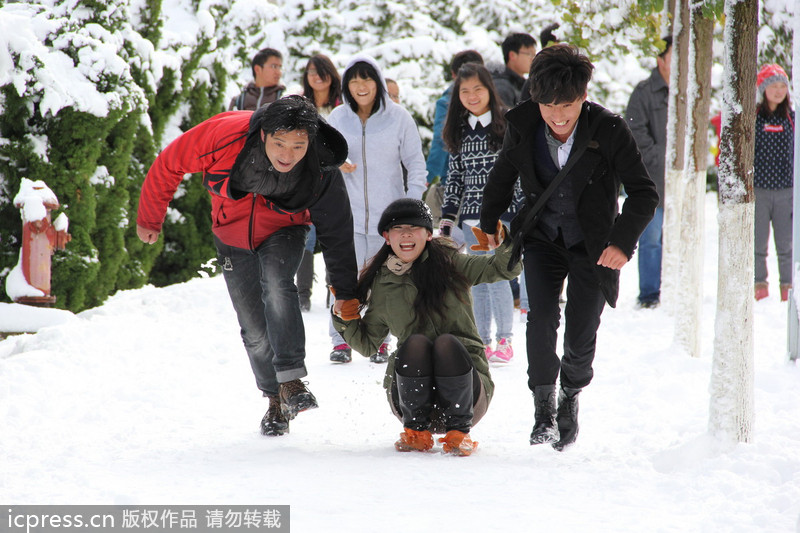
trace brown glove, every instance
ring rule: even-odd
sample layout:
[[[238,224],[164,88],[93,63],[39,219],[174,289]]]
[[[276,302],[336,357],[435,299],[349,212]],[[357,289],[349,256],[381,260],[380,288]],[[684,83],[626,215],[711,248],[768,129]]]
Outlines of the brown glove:
[[[470,228],[478,241],[478,245],[471,245],[470,249],[474,251],[490,251],[487,234],[483,232],[480,228],[474,226]],[[498,246],[505,238],[505,231],[502,222],[498,221],[497,226],[497,230],[494,235]]]
[[[360,319],[359,306],[359,299],[348,299],[343,302],[341,309],[338,315],[342,320],[348,321]]]

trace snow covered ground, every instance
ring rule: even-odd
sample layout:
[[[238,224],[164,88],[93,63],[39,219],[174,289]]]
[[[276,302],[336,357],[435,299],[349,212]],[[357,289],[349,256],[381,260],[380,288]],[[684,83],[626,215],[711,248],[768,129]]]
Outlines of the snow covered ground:
[[[471,458],[395,452],[392,445],[402,425],[390,414],[381,385],[384,368],[360,357],[344,367],[330,364],[324,290],[317,286],[306,322],[309,382],[321,408],[297,416],[287,437],[262,438],[257,426],[268,404],[256,390],[222,278],[201,279],[161,289],[150,287],[116,294],[104,305],[31,335],[12,336],[0,343],[0,497],[4,504],[290,504],[292,532],[448,531],[751,532],[800,531],[800,369],[786,361],[786,308],[775,295],[755,305],[755,426],[753,443],[725,447],[706,435],[716,290],[716,208],[714,196],[707,196],[703,357],[693,360],[672,348],[672,319],[664,309],[634,310],[637,282],[636,264],[624,267],[619,307],[605,310],[598,343],[594,382],[581,395],[581,431],[577,444],[565,453],[527,444],[533,418],[533,403],[526,385],[523,323],[515,326],[516,357],[509,365],[492,367],[497,391],[489,412],[471,433],[481,446]],[[778,273],[772,256],[771,272]]]

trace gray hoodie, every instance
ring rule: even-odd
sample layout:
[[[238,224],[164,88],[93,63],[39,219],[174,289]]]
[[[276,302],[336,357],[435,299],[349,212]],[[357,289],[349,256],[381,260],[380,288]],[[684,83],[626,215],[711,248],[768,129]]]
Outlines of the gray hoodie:
[[[387,96],[377,112],[370,116],[364,126],[345,98],[344,104],[335,108],[328,117],[328,123],[342,133],[348,144],[350,161],[357,166],[353,173],[343,173],[352,209],[354,232],[362,234],[377,233],[377,224],[383,211],[392,201],[404,197],[421,199],[427,185],[427,173],[420,138],[415,121],[406,109],[390,100]],[[350,59],[345,69],[345,74],[356,62],[363,61],[372,65],[378,73],[385,90],[385,82],[380,68],[372,56],[356,55]],[[407,181],[403,175],[403,166],[407,171]]]

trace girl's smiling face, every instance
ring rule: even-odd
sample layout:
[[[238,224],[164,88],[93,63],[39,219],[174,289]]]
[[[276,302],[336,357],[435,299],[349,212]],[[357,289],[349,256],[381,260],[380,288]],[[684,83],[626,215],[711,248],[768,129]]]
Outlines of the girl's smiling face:
[[[407,224],[392,226],[393,227],[383,233],[386,243],[390,245],[395,255],[402,261],[408,263],[412,262],[418,258],[425,248],[427,242],[432,240],[432,234],[427,228],[419,226],[414,226]]]
[[[356,74],[348,83],[349,90],[352,97],[360,108],[371,109],[377,96],[377,82],[371,78],[364,78]]]
[[[486,86],[482,84],[478,76],[473,76],[462,80],[459,89],[459,98],[463,106],[471,113],[476,116],[480,116],[490,110],[490,95],[489,90]]]

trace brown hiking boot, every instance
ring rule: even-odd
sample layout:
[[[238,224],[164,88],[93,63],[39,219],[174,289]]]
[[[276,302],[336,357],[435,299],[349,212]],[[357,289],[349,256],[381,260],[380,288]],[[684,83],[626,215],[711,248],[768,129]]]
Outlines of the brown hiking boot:
[[[400,439],[394,443],[396,450],[401,452],[420,451],[425,451],[430,450],[433,446],[433,439],[431,433],[427,430],[419,431],[408,428],[404,428],[404,432],[400,434]]]
[[[312,393],[306,388],[306,384],[299,379],[297,379],[279,384],[279,396],[282,412],[286,419],[291,420],[295,418],[297,414],[306,410],[318,407],[316,399]]]
[[[289,432],[289,423],[283,414],[278,396],[269,396],[269,407],[261,422],[261,434],[267,436],[279,436]]]
[[[458,456],[469,456],[478,447],[478,442],[472,441],[468,433],[464,433],[457,430],[451,430],[443,437],[438,439],[438,442],[443,443],[443,452]]]

